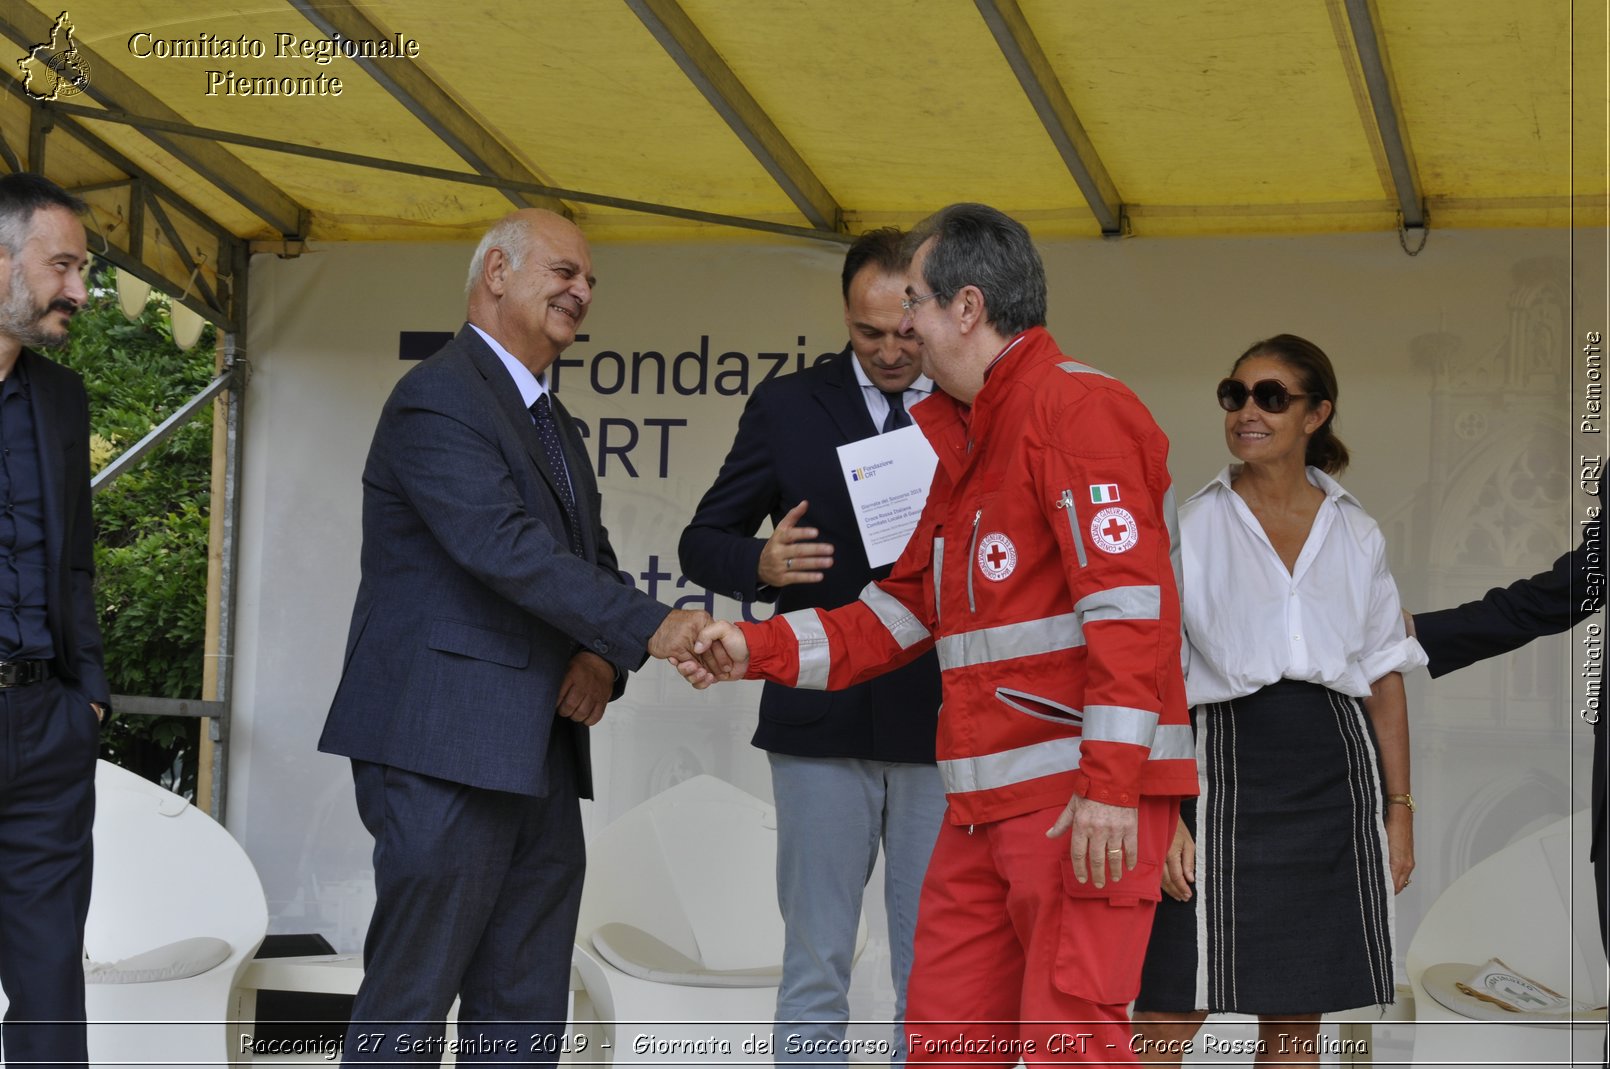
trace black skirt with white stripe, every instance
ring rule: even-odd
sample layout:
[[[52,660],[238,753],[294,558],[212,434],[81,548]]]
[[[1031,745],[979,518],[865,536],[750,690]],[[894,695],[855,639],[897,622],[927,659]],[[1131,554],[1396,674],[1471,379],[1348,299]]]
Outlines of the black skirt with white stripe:
[[[1374,731],[1357,700],[1314,684],[1283,680],[1247,697],[1193,709],[1201,796],[1181,809],[1196,841],[1196,881],[1191,901],[1182,903],[1165,896],[1156,914],[1136,1010],[1163,1012],[1213,1011],[1265,1015],[1322,1013],[1393,1001],[1393,899],[1383,815],[1383,794]]]

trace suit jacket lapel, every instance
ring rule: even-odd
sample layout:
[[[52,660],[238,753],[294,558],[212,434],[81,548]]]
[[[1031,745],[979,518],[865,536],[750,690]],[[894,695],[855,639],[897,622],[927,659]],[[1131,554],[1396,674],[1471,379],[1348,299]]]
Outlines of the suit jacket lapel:
[[[554,472],[533,424],[531,413],[523,404],[519,391],[499,358],[470,326],[465,325],[457,341],[467,352],[480,375],[484,378],[498,402],[498,406],[556,500],[562,500],[559,489],[562,474]],[[578,517],[586,517],[576,483],[572,478],[572,489],[577,502]],[[584,546],[591,545],[585,522],[582,529]],[[566,461],[573,471],[576,462],[567,455]]]
[[[818,401],[823,405],[844,437],[845,442],[855,441],[870,437],[879,432],[868,412],[862,390],[854,372],[854,354],[847,345],[845,350],[836,358],[839,374],[825,377],[815,392]]]

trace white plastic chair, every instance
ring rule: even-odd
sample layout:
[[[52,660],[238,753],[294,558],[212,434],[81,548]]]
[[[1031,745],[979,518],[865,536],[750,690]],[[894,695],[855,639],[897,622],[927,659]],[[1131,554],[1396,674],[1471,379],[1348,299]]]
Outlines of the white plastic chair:
[[[241,1059],[232,1040],[241,1029],[225,1023],[232,1017],[232,990],[265,936],[268,912],[260,880],[245,851],[223,827],[180,797],[122,768],[100,761],[96,773],[97,810],[94,828],[95,868],[85,942],[90,962],[129,965],[140,955],[147,969],[180,966],[199,949],[196,938],[224,941],[228,954],[220,963],[194,976],[145,982],[97,982],[93,970],[86,988],[91,1064],[230,1064]]]
[[[244,851],[226,830],[182,798],[116,765],[96,762],[96,816],[93,828],[94,871],[85,938],[88,1038],[90,1065],[167,1064],[233,1065],[250,1059],[237,1053],[239,1028],[233,1026],[234,986],[267,933],[267,907],[258,875]],[[0,993],[0,1014],[8,1003]]]
[[[702,774],[645,801],[602,830],[588,846],[588,866],[573,960],[609,1047],[599,1052],[617,1064],[694,1063],[719,1064],[725,1061],[769,1062],[769,1058],[743,1046],[769,1037],[781,973],[783,923],[775,901],[776,828],[773,808],[734,786]],[[866,943],[865,917],[858,928],[857,956]],[[586,1021],[588,1006],[578,997],[577,1018]]]
[[[1576,1024],[1490,1023],[1472,1020],[1444,1006],[1426,990],[1423,980],[1428,967],[1455,962],[1479,966],[1495,956],[1517,971],[1590,1007],[1605,1003],[1605,959],[1600,940],[1592,867],[1587,858],[1592,821],[1586,808],[1510,844],[1457,878],[1436,900],[1415,933],[1407,953],[1407,967],[1413,986],[1417,1018],[1413,1055],[1415,1064],[1551,1065],[1600,1064],[1604,1032],[1603,1014]]]

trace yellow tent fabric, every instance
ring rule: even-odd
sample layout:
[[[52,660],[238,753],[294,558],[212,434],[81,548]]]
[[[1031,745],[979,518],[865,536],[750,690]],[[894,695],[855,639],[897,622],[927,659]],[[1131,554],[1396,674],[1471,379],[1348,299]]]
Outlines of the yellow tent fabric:
[[[0,18],[14,60],[0,110],[5,165],[38,169],[89,197],[98,239],[130,265],[226,318],[233,238],[294,255],[304,242],[467,239],[524,197],[496,187],[567,191],[537,202],[568,210],[595,241],[756,239],[758,226],[829,239],[887,223],[908,224],[951,200],[984,200],[1022,218],[1039,237],[1100,236],[1101,214],[1074,174],[1077,164],[1093,165],[1118,223],[1104,228],[1133,239],[1225,234],[1398,229],[1403,197],[1390,152],[1401,147],[1410,193],[1431,228],[1606,225],[1606,6],[1602,0],[962,0],[460,0],[315,0],[197,5],[170,0],[11,1]],[[1385,94],[1372,90],[1360,29],[1379,47]],[[1057,142],[1058,131],[1083,149],[1074,166]],[[1028,60],[1013,64],[1005,25]],[[1055,100],[1048,122],[1035,87]]]

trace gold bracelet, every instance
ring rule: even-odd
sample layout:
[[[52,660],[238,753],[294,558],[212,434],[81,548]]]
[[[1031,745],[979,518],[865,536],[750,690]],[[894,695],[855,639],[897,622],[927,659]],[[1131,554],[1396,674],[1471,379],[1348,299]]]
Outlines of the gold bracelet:
[[[1411,814],[1415,812],[1416,808],[1412,795],[1407,793],[1400,794],[1389,794],[1385,796],[1385,800],[1388,805],[1396,804],[1405,806],[1409,810]]]

